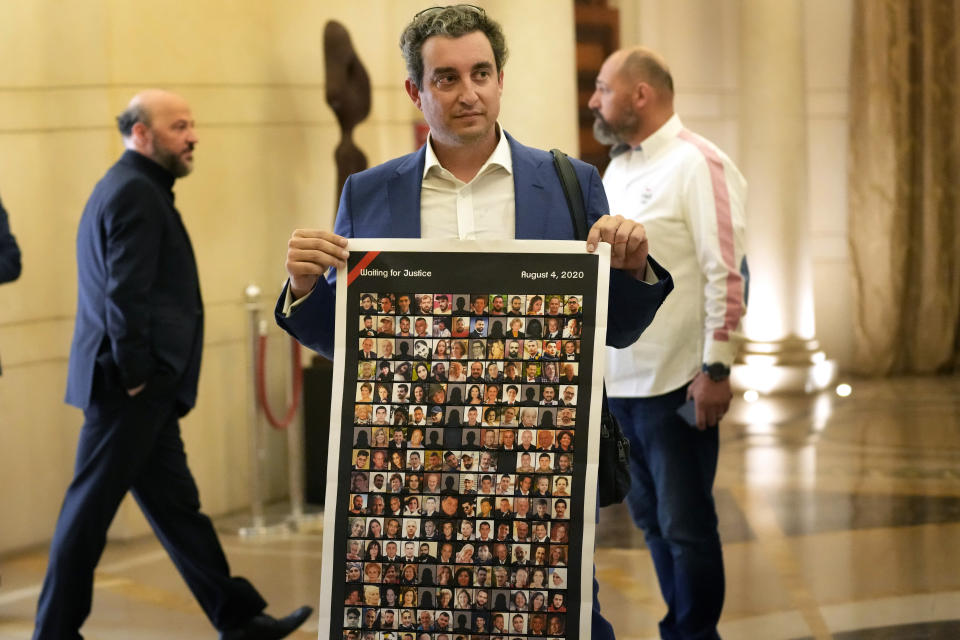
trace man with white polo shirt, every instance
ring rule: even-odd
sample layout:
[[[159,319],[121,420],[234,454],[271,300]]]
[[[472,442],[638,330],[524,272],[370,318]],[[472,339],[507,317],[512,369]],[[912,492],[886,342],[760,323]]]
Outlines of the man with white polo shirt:
[[[718,425],[732,397],[728,375],[740,342],[740,319],[745,310],[744,209],[746,181],[729,158],[712,143],[684,128],[673,108],[673,80],[665,63],[657,53],[638,47],[615,52],[602,64],[589,105],[595,116],[594,133],[600,142],[617,145],[603,181],[613,211],[643,224],[663,263],[675,278],[676,289],[645,333],[626,349],[609,349],[605,379],[612,412],[618,417],[631,443],[632,488],[627,500],[634,522],[644,530],[669,612],[659,624],[663,639],[715,639],[724,596],[724,570],[712,489],[718,457]],[[677,411],[691,399],[694,405],[690,425]]]

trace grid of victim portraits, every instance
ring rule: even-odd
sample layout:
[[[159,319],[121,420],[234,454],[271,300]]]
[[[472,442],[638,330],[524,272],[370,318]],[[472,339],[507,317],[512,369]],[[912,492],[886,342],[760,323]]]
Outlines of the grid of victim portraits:
[[[582,312],[580,295],[542,294],[385,293],[363,292],[359,302],[359,349],[349,501],[344,638],[403,640],[408,630],[416,640],[501,637],[563,637],[566,626],[569,538]]]

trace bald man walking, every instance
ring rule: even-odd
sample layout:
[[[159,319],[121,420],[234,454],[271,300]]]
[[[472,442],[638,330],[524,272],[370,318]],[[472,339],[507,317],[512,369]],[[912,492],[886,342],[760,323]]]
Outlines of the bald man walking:
[[[199,493],[187,463],[178,422],[195,404],[203,340],[203,311],[197,269],[189,237],[174,204],[173,183],[191,172],[197,139],[191,109],[182,97],[164,91],[150,90],[136,95],[117,120],[126,151],[95,187],[81,218],[77,236],[78,306],[69,366],[66,402],[84,410],[84,424],[79,437],[74,476],[67,491],[51,545],[49,565],[38,606],[34,640],[75,640],[91,608],[94,571],[105,545],[107,529],[126,493],[130,491],[213,625],[229,640],[277,639],[287,636],[309,616],[311,609],[305,606],[280,621],[262,613],[267,604],[250,582],[232,575],[210,519],[200,511]]]

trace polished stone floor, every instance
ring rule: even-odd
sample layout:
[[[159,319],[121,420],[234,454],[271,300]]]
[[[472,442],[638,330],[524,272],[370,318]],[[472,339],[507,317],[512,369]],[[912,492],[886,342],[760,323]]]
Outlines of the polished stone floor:
[[[960,639],[960,377],[851,382],[854,393],[844,399],[831,392],[815,396],[762,399],[750,404],[739,398],[721,428],[721,455],[716,492],[727,574],[727,598],[720,630],[725,640],[883,640]],[[148,538],[131,543],[110,543],[98,571],[94,609],[83,633],[88,640],[212,639],[216,637],[155,539]],[[648,552],[623,507],[604,510],[598,536],[597,564],[603,605],[621,640],[656,639],[656,622],[664,612]],[[253,581],[269,599],[271,613],[283,614],[303,603],[314,603],[319,594],[320,534],[307,532],[255,542],[224,534],[224,545],[233,568]],[[34,606],[46,560],[44,548],[0,559],[0,640],[30,638]],[[294,638],[315,638],[318,630],[313,617]]]

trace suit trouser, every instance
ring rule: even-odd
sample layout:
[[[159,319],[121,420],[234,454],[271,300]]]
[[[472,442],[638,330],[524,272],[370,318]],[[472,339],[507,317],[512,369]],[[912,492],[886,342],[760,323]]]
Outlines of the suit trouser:
[[[122,389],[105,388],[99,375],[94,386],[94,401],[84,413],[86,419],[79,438],[74,477],[66,493],[51,546],[49,564],[39,601],[34,640],[75,640],[91,609],[94,571],[106,543],[106,533],[125,493],[131,491],[157,536],[213,625],[222,630],[238,627],[266,608],[266,603],[251,584],[242,578],[233,577],[211,521],[200,510],[199,494],[186,460],[171,383],[155,377],[140,394],[130,398]]]
[[[609,408],[619,421],[631,444],[631,471],[632,485],[627,502],[633,520],[644,532],[668,612],[660,624],[661,637],[668,640],[715,640],[719,638],[717,627],[724,601],[725,583],[722,552],[712,491],[718,459],[718,428],[700,431],[690,426],[675,413],[685,401],[687,390],[685,386],[661,396],[642,398],[609,398]]]

